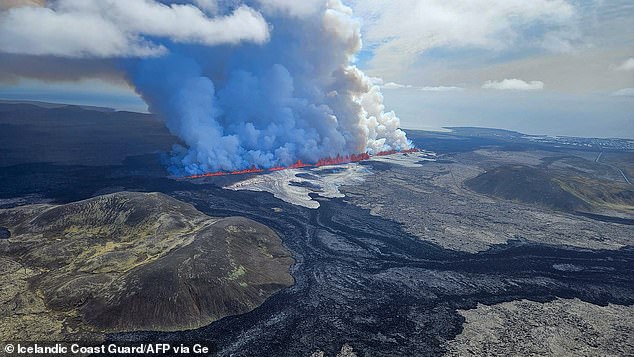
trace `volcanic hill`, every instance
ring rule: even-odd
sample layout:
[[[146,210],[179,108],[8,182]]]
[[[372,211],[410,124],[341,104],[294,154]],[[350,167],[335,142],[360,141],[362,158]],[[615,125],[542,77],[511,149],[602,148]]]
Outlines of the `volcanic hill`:
[[[0,291],[0,339],[8,341],[18,337],[22,340],[100,339],[105,332],[146,330],[169,331],[197,328],[229,315],[241,314],[252,310],[277,291],[294,283],[288,270],[294,261],[277,234],[264,225],[242,217],[214,218],[205,215],[190,205],[163,194],[121,192],[63,205],[31,205],[0,211],[0,226],[10,232],[10,238],[0,240],[0,273],[4,278]]]

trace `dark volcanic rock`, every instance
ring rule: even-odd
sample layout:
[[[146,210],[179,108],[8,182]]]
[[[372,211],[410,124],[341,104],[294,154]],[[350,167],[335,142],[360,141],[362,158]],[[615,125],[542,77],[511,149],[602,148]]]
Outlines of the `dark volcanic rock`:
[[[0,103],[0,167],[26,163],[52,163],[65,164],[98,165],[119,164],[129,156],[148,154],[158,151],[169,151],[172,145],[179,141],[172,136],[161,121],[150,115],[141,113],[88,110],[77,106],[62,106],[55,108],[44,108],[30,104],[12,104]]]
[[[464,182],[468,187],[477,192],[491,195],[506,199],[515,200],[528,203],[538,204],[561,210],[570,212],[582,209],[587,209],[588,205],[582,200],[562,188],[555,180],[542,170],[535,168],[525,166],[513,165],[507,165],[495,168]]]
[[[315,192],[323,192],[322,188],[318,185],[308,181],[303,181],[301,182],[290,182],[289,185],[291,186],[308,188],[313,190]]]
[[[0,227],[0,239],[9,239],[11,236],[11,232],[5,227]]]
[[[128,341],[204,342],[215,344],[219,356],[258,356],[264,354],[274,356],[307,356],[316,351],[322,351],[328,356],[336,356],[343,344],[349,344],[361,356],[436,356],[445,353],[442,343],[453,338],[461,332],[464,319],[455,309],[473,309],[480,303],[491,304],[525,298],[537,301],[550,301],[556,296],[577,297],[595,304],[632,304],[632,251],[575,251],[535,245],[511,245],[476,254],[469,254],[440,249],[404,233],[401,225],[375,216],[340,199],[323,200],[318,210],[289,205],[261,192],[237,192],[208,188],[197,191],[181,191],[176,197],[193,204],[210,215],[243,215],[254,218],[279,232],[297,260],[293,270],[295,284],[275,295],[251,312],[222,319],[200,329],[173,333],[139,332],[110,335],[108,339],[122,343]],[[557,270],[552,266],[564,262],[582,268],[575,272]]]
[[[125,113],[92,115],[91,111],[56,110],[51,120],[27,107],[20,115],[6,114],[0,105],[0,165],[14,165],[0,169],[0,198],[30,197],[35,204],[46,198],[65,203],[86,199],[106,190],[160,191],[196,205],[196,209],[162,195],[128,195],[128,202],[91,200],[56,209],[34,221],[37,234],[18,235],[13,226],[20,224],[27,233],[29,218],[55,206],[34,206],[0,212],[0,226],[11,228],[12,238],[0,241],[0,340],[40,341],[45,340],[87,341],[72,333],[98,330],[93,326],[130,328],[134,322],[164,330],[186,325],[173,314],[180,310],[187,319],[202,324],[211,304],[233,296],[223,311],[242,311],[252,297],[252,290],[240,295],[241,282],[273,293],[257,275],[263,268],[249,269],[249,261],[227,266],[225,257],[218,257],[229,283],[215,296],[210,293],[220,282],[211,280],[213,254],[230,248],[239,260],[244,248],[261,249],[251,238],[237,245],[225,227],[239,226],[230,218],[205,226],[210,217],[246,216],[278,231],[297,260],[293,270],[294,285],[275,294],[248,313],[226,317],[198,329],[173,332],[127,332],[107,335],[109,342],[163,342],[211,345],[219,356],[307,356],[318,350],[330,357],[352,349],[360,356],[439,356],[447,352],[446,343],[462,333],[466,311],[478,312],[484,305],[509,314],[478,314],[505,338],[496,340],[477,324],[463,329],[483,334],[486,350],[471,349],[471,354],[509,355],[508,350],[498,350],[495,345],[513,349],[535,333],[547,337],[540,346],[550,345],[552,338],[563,337],[572,345],[578,336],[559,329],[565,321],[578,325],[594,344],[600,330],[573,315],[557,313],[541,302],[577,298],[591,307],[634,304],[634,251],[631,247],[616,249],[624,242],[630,246],[629,227],[622,224],[600,224],[566,214],[566,224],[555,212],[474,194],[461,185],[484,156],[467,153],[477,148],[514,144],[518,135],[496,131],[486,135],[452,133],[408,132],[408,137],[439,154],[451,152],[454,163],[425,163],[425,172],[372,161],[361,162],[386,179],[373,183],[368,178],[356,195],[373,195],[367,210],[355,206],[348,187],[346,199],[322,200],[317,210],[293,206],[262,192],[238,192],[220,189],[245,177],[229,176],[197,181],[168,179],[144,156],[121,161],[124,156],[170,149],[172,141],[160,122],[141,123],[146,116]],[[444,250],[404,231],[407,221],[414,222],[436,243],[459,242]],[[517,241],[472,254],[452,250],[480,242],[474,252],[514,237],[535,239],[524,243]],[[500,302],[537,301],[529,310],[498,309]],[[571,187],[582,194],[592,187],[598,200],[605,186],[593,185],[598,180]],[[629,153],[618,166],[629,176],[632,158]],[[626,202],[630,197],[622,186],[612,196]],[[631,342],[631,322],[618,332]],[[529,220],[516,206],[545,221]],[[612,355],[634,355],[630,349],[618,351]],[[603,326],[610,321],[600,314],[597,319]],[[9,201],[12,207],[26,204],[22,201]],[[490,155],[482,168],[489,171]],[[102,163],[118,166],[82,166]],[[122,116],[120,121],[107,120],[112,116]],[[132,322],[119,320],[126,313]],[[291,279],[286,270],[279,278]],[[385,220],[387,209],[395,214]],[[596,351],[572,355],[602,354]],[[398,215],[410,218],[399,222]]]

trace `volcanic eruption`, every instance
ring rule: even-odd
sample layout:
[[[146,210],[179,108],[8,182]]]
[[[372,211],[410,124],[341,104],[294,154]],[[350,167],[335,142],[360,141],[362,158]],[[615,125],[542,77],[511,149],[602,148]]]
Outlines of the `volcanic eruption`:
[[[172,173],[178,175],[194,175],[203,173],[277,169],[297,165],[317,165],[322,162],[392,151],[408,150],[411,146],[394,112],[386,111],[380,89],[355,65],[356,57],[362,46],[360,24],[354,17],[351,9],[338,0],[57,0],[53,1],[20,1],[0,12],[0,51],[14,54],[79,59],[98,68],[109,67],[101,73],[122,72],[124,77],[144,99],[152,113],[164,120],[169,130],[181,139],[181,144],[173,148],[169,164]]]
[[[380,88],[373,85],[368,77],[354,65],[355,56],[361,47],[360,27],[349,8],[335,1],[307,1],[304,5],[273,6],[274,1],[246,1],[242,5],[263,13],[268,24],[269,38],[263,42],[251,41],[213,46],[169,44],[169,54],[155,58],[127,61],[126,66],[130,80],[149,105],[151,111],[162,116],[170,130],[181,138],[186,146],[175,148],[171,163],[172,173],[192,175],[211,172],[226,172],[290,167],[298,163],[317,164],[322,160],[411,148],[405,133],[399,129],[400,121],[393,112],[385,112]],[[236,10],[231,5],[217,9],[228,14]]]

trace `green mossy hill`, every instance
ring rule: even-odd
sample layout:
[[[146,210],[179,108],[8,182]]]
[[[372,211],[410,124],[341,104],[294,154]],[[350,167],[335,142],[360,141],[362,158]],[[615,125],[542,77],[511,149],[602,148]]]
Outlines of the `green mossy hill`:
[[[250,311],[279,289],[294,284],[288,269],[294,261],[279,237],[266,226],[242,217],[213,218],[203,214],[190,205],[163,194],[122,192],[64,205],[35,205],[0,211],[0,225],[12,233],[9,239],[0,240],[0,271],[4,272],[5,282],[0,289],[0,339],[7,340],[21,339],[23,329],[30,329],[30,338],[51,340],[100,336],[105,332],[145,330],[169,331],[201,327],[223,317]]]

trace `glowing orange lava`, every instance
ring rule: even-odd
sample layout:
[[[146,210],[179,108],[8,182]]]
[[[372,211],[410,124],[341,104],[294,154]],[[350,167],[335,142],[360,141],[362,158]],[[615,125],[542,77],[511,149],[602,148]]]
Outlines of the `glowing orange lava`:
[[[338,154],[335,158],[330,157],[321,159],[314,164],[307,164],[299,160],[295,163],[287,167],[279,166],[266,169],[261,169],[254,166],[250,169],[231,171],[232,172],[224,171],[193,175],[185,177],[187,179],[195,179],[209,177],[215,177],[231,175],[237,175],[280,171],[290,169],[317,167],[332,165],[336,165],[364,161],[369,159],[372,157],[367,153],[342,156]],[[375,156],[383,156],[392,155],[398,153],[412,153],[420,151],[415,148],[400,151],[392,150],[377,153]]]

